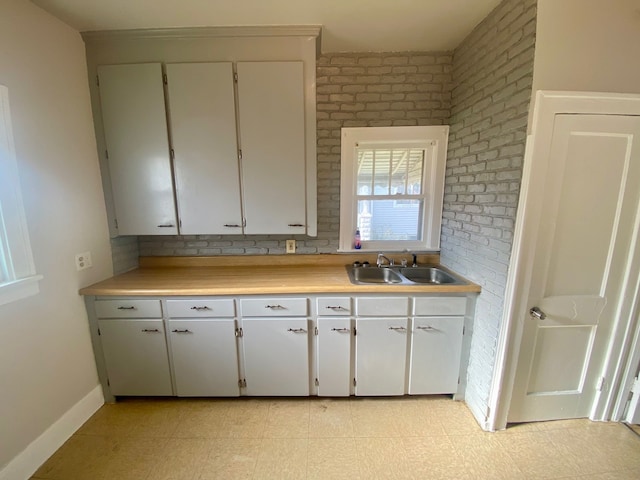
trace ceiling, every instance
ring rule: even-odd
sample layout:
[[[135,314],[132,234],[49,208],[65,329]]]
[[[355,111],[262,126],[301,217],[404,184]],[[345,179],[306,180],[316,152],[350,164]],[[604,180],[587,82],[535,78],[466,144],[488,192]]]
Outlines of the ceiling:
[[[501,0],[232,0],[31,0],[36,4],[79,31],[208,26],[322,25],[322,52],[441,51],[454,49]]]

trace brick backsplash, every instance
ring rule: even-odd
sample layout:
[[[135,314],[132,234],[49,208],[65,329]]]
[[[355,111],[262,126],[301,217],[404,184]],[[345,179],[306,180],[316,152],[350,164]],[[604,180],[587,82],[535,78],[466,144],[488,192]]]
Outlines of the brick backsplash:
[[[139,236],[139,254],[143,256],[189,255],[285,254],[285,239],[295,238],[298,253],[308,254],[337,252],[339,236],[340,154],[340,136],[342,127],[407,125],[431,125],[446,124],[451,116],[452,56],[450,52],[395,52],[391,53],[347,53],[325,54],[317,59],[317,171],[318,237],[298,236],[232,236],[208,235],[186,236]]]
[[[441,244],[441,262],[482,286],[482,292],[477,301],[465,397],[475,414],[483,420],[487,409],[504,301],[504,296],[521,178],[532,84],[536,21],[536,0],[505,0],[470,34],[454,52],[451,128],[446,174]]]

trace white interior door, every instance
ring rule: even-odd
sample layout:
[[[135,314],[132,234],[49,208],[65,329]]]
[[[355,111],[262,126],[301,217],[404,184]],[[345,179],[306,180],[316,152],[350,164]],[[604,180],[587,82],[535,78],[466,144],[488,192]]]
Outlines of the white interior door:
[[[540,160],[548,163],[544,189],[528,195],[541,195],[542,213],[537,231],[526,311],[520,311],[523,333],[508,421],[513,422],[585,417],[590,414],[601,379],[607,346],[616,320],[631,315],[621,309],[631,249],[635,248],[634,231],[638,228],[637,217],[640,188],[640,118],[628,116],[586,115],[556,115],[549,158]],[[535,308],[533,315],[528,311]]]

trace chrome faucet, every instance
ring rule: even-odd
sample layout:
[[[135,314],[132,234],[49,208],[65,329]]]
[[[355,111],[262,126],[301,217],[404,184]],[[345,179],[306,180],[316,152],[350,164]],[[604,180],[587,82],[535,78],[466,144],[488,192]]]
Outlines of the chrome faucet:
[[[391,266],[395,265],[393,259],[390,259],[382,253],[379,253],[377,257],[376,264],[379,268],[384,266],[383,264],[383,260],[386,260],[388,264],[387,266]]]

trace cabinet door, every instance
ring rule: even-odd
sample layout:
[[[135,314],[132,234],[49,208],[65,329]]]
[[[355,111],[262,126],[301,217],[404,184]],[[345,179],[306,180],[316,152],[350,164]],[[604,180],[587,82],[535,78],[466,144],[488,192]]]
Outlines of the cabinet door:
[[[247,395],[256,396],[309,396],[308,320],[304,318],[288,318],[284,319],[266,318],[250,318],[242,320],[246,387]]]
[[[232,63],[185,63],[166,65],[168,97],[172,143],[174,151],[174,166],[177,202],[181,234],[242,234],[242,217],[240,201],[240,187]]]
[[[318,396],[350,396],[351,336],[351,320],[347,318],[318,318],[318,350],[317,354],[318,362]]]
[[[161,65],[157,63],[144,64],[98,66],[100,98],[114,202],[118,225],[119,235],[169,235],[178,233],[177,227],[167,128]]]
[[[172,389],[166,343],[162,319],[137,320],[127,319],[98,320],[99,328],[111,393],[115,395],[150,396],[167,396],[173,394]]]
[[[304,113],[303,62],[239,62],[237,66],[240,143],[242,152],[242,177],[244,208],[246,221],[245,234],[306,234],[305,120]]]
[[[385,395],[403,395],[405,391],[405,377],[407,358],[408,318],[399,317],[395,318],[389,317],[385,318],[356,318],[356,384],[355,393],[362,396]]]
[[[453,393],[457,392],[462,344],[464,317],[425,317],[412,319],[412,336],[410,362],[409,394],[434,394]]]
[[[178,396],[239,396],[239,381],[235,329],[235,323],[233,319],[191,319],[189,320],[169,320],[171,350],[175,377],[176,392]]]

